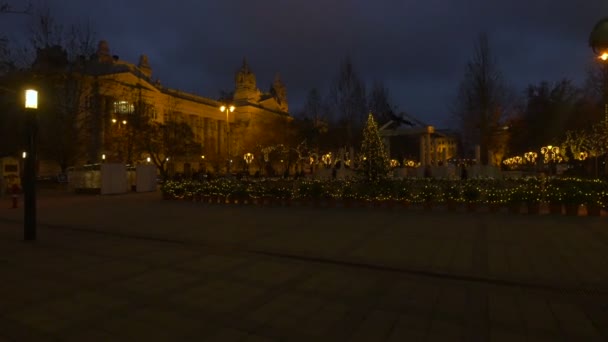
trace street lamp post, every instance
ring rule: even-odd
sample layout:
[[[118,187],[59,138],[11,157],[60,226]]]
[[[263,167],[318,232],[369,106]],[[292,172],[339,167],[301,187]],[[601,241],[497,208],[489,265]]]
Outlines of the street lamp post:
[[[234,112],[236,106],[232,105],[223,105],[220,107],[220,111],[226,113],[226,136],[227,144],[226,142],[227,150],[228,161],[227,168],[227,173],[230,174],[230,169],[232,161],[231,159],[230,148],[230,133],[229,114],[230,112]]]
[[[254,156],[253,154],[248,152],[249,153],[244,154],[244,159],[246,163],[247,167],[247,174],[249,177],[250,169],[250,165],[254,158]]]
[[[544,158],[544,163],[549,165],[549,175],[551,175],[553,166],[555,166],[554,162],[560,162],[562,158],[559,154],[560,153],[560,149],[556,146],[549,145],[541,148],[541,154],[543,154]]]
[[[24,240],[29,241],[36,240],[36,190],[35,186],[36,178],[36,155],[37,133],[37,122],[36,111],[38,107],[38,92],[32,88],[25,91],[25,98],[24,107],[26,118],[26,149],[24,167]]]

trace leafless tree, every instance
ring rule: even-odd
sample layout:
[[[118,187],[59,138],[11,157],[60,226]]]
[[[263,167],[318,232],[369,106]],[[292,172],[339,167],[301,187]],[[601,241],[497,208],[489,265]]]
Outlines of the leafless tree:
[[[499,128],[501,119],[506,111],[508,91],[502,75],[498,68],[498,64],[492,52],[487,35],[482,33],[478,38],[475,44],[473,56],[466,66],[464,76],[459,86],[458,93],[452,111],[460,126],[464,146],[466,150],[472,151],[475,144],[480,146],[482,162],[487,162],[487,151],[492,148],[492,136],[495,130]]]
[[[347,57],[342,62],[338,73],[330,90],[329,98],[332,108],[337,116],[334,118],[337,122],[339,128],[343,128],[344,132],[343,138],[346,146],[351,147],[357,146],[361,136],[361,133],[366,116],[366,96],[365,87],[355,69],[351,60]]]

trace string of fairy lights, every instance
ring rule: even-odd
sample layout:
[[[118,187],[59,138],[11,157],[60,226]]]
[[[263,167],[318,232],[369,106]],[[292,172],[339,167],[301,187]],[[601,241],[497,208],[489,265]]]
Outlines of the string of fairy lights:
[[[247,180],[227,179],[221,178],[208,181],[198,181],[186,180],[165,182],[161,189],[169,198],[192,200],[206,198],[245,198],[253,200],[265,198],[290,199],[360,200],[369,202],[388,201],[417,204],[431,203],[435,204],[456,203],[467,204],[501,205],[543,202],[580,205],[591,204],[606,208],[608,204],[608,182],[599,179],[565,178],[524,178],[504,180],[485,178],[463,180],[410,178],[395,180],[388,180],[376,184],[372,184],[355,179],[336,180],[284,179]]]
[[[506,168],[511,169],[517,169],[526,166],[536,165],[537,160],[539,157],[539,153],[533,151],[529,151],[521,155],[518,155],[507,158],[502,161]],[[557,146],[548,145],[541,147],[540,152],[541,159],[543,164],[560,163],[567,161],[565,149],[561,149]],[[589,152],[585,151],[579,151],[576,153],[572,153],[572,155],[575,160],[582,161],[586,160],[589,156]]]

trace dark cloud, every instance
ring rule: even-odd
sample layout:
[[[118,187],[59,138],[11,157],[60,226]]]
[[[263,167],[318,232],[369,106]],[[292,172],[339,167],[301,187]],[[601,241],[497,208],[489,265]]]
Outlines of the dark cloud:
[[[113,53],[134,63],[142,52],[148,55],[156,76],[166,85],[212,97],[217,96],[219,89],[232,89],[234,72],[246,56],[257,76],[259,88],[266,89],[278,71],[287,85],[291,108],[296,111],[303,103],[309,88],[316,87],[325,90],[335,76],[341,59],[349,54],[362,78],[370,86],[375,81],[383,81],[389,88],[393,100],[399,107],[429,123],[443,125],[476,38],[480,32],[487,32],[505,78],[518,89],[529,83],[544,80],[554,81],[566,77],[582,83],[587,65],[594,62],[587,41],[592,26],[604,15],[608,15],[608,2],[604,0],[514,0],[510,1],[480,0],[381,0],[377,1],[349,0],[306,1],[302,0],[229,1],[178,1],[108,0],[102,1],[50,0],[46,2],[56,16],[66,22],[91,22],[101,38],[108,40]]]

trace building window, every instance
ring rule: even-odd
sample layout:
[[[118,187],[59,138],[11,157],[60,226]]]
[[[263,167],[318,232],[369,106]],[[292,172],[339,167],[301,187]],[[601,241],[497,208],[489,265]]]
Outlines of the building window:
[[[127,101],[115,101],[113,104],[114,113],[123,114],[130,114],[134,112],[134,104]]]

